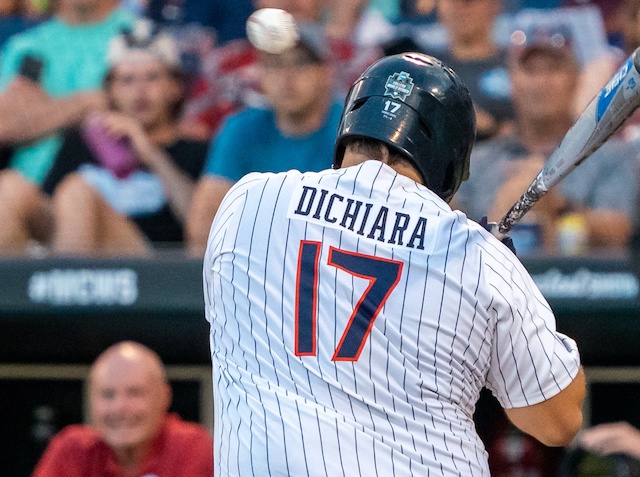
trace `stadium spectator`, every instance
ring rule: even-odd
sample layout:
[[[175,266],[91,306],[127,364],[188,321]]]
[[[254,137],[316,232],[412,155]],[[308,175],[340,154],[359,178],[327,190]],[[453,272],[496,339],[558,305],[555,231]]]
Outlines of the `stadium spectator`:
[[[196,137],[210,138],[217,130],[228,115],[245,107],[253,107],[264,106],[266,102],[261,90],[257,52],[247,39],[239,39],[215,48],[200,58],[201,75],[195,83],[185,107],[184,130]],[[287,0],[253,0],[256,10],[262,8],[279,8],[290,12],[298,21],[308,23],[319,23],[324,25],[331,47],[335,80],[333,84],[336,94],[344,96],[352,82],[369,64],[382,55],[381,49],[376,45],[360,45],[355,43],[354,29],[366,4],[366,0],[361,0],[346,2],[328,2],[324,0],[308,0],[303,2]]]
[[[59,130],[79,123],[90,111],[106,109],[106,101],[100,87],[107,68],[106,56],[108,40],[118,33],[122,27],[130,25],[133,20],[132,15],[118,8],[118,0],[59,0],[55,17],[36,27],[14,36],[7,42],[1,52],[0,79],[0,144],[15,146],[8,166],[19,172],[31,182],[38,184],[43,181],[54,159],[61,142]]]
[[[564,450],[557,473],[553,475],[559,477],[592,476],[598,475],[615,477],[636,476],[640,475],[640,430],[628,421],[607,422],[591,426],[579,432],[572,444]]]
[[[421,44],[412,37],[405,38],[401,37],[385,45],[385,50],[389,54],[412,50],[425,52],[438,58],[458,73],[468,87],[476,106],[478,135],[477,140],[479,141],[505,132],[513,116],[513,111],[510,95],[507,67],[507,49],[497,43],[494,31],[496,20],[502,10],[503,0],[440,0],[435,4],[437,19],[444,28],[447,40],[444,48],[435,48]],[[434,7],[433,2],[416,2],[414,8],[418,13],[423,9],[429,14]]]
[[[212,144],[204,171],[204,177],[200,179],[186,225],[188,243],[192,253],[198,256],[204,254],[210,225],[222,198],[235,182],[249,172],[278,172],[295,168],[302,171],[318,171],[331,165],[333,146],[342,106],[333,93],[333,70],[330,58],[331,53],[329,43],[320,24],[300,23],[300,39],[294,47],[280,54],[261,52],[259,64],[262,89],[269,103],[268,108],[251,108],[229,117]]]
[[[333,1],[329,0],[308,0],[304,1],[286,0],[254,0],[255,8],[279,8],[290,12],[301,21],[308,22],[318,22],[324,25],[326,34],[332,53],[332,59],[335,64],[334,73],[335,78],[334,87],[338,95],[345,96],[354,80],[372,63],[380,57],[383,53],[379,47],[357,44],[354,33],[370,0]]]
[[[96,254],[127,255],[146,254],[153,244],[182,242],[182,226],[190,204],[195,181],[203,166],[207,148],[207,142],[181,138],[178,126],[178,118],[184,95],[184,90],[178,52],[171,38],[146,20],[135,23],[135,28],[114,38],[109,47],[109,68],[105,83],[106,96],[112,108],[106,112],[96,113],[85,120],[81,128],[71,129],[66,134],[56,159],[40,190],[13,171],[5,171],[0,177],[0,218],[5,225],[0,232],[0,248],[5,253],[23,253],[30,240],[52,244],[53,251],[62,254]]]
[[[161,359],[154,351],[136,342],[124,341],[111,346],[98,357],[92,366],[89,379],[89,391],[91,418],[91,425],[70,425],[59,432],[51,441],[33,472],[32,477],[101,477],[105,476],[132,477],[156,475],[178,477],[211,477],[213,473],[213,441],[207,429],[198,424],[182,421],[178,415],[169,412],[172,392]]]
[[[621,34],[620,47],[613,47],[605,54],[601,55],[584,65],[583,71],[581,75],[577,93],[574,114],[577,117],[600,90],[612,77],[616,71],[623,63],[640,45],[640,0],[621,0],[618,5],[616,1],[616,8],[622,12],[620,16],[620,28]],[[640,135],[640,113],[636,113],[632,118],[626,122],[622,132],[628,140],[637,139]]]
[[[572,108],[580,68],[575,59],[569,30],[559,25],[556,30],[541,28],[527,32],[521,31],[513,35],[516,42],[511,50],[510,70],[516,121],[513,133],[507,136],[493,139],[477,146],[472,155],[470,180],[464,183],[459,192],[456,205],[472,219],[488,215],[490,221],[498,221],[527,187],[573,123]],[[561,241],[564,226],[576,227],[572,231],[583,234],[584,246],[622,246],[628,244],[631,231],[631,218],[637,186],[637,155],[631,144],[619,138],[612,138],[588,160],[570,174],[535,205],[522,222],[535,220],[541,229],[541,236],[526,238],[532,242],[542,241],[547,252],[562,251],[565,244]],[[518,249],[517,225],[512,234]],[[624,197],[617,192],[625,189]]]

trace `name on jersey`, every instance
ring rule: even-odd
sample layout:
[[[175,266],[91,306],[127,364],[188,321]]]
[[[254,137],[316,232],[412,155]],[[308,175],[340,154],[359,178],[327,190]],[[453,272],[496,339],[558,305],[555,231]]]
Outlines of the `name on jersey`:
[[[351,196],[322,188],[318,186],[301,185],[295,190],[289,205],[288,218],[302,220],[323,226],[350,231],[364,238],[393,245],[397,245],[421,251],[433,252],[437,232],[436,217],[427,218],[413,212],[409,213],[405,210],[391,208],[387,204],[365,201],[360,197]]]

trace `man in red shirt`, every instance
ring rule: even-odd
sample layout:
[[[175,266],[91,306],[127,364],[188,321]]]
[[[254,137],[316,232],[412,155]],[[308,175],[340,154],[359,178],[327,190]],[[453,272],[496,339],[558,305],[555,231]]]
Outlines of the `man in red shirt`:
[[[91,425],[70,425],[53,438],[33,472],[32,477],[139,477],[152,475],[159,477],[209,477],[213,475],[213,442],[208,430],[198,424],[185,422],[176,415],[168,413],[171,397],[171,390],[160,357],[150,349],[138,343],[127,341],[113,345],[100,355],[93,365],[90,376]]]

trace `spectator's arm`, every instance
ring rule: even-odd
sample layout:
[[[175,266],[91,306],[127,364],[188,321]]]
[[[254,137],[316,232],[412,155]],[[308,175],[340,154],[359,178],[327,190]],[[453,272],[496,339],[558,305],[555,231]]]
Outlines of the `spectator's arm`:
[[[82,453],[78,453],[78,448],[73,437],[69,438],[69,432],[65,429],[53,437],[37,464],[30,477],[55,477],[65,475],[82,475],[84,469],[82,469],[84,461]],[[69,458],[73,456],[76,458]]]
[[[160,147],[155,144],[136,119],[121,113],[113,112],[108,112],[99,115],[101,123],[109,133],[117,137],[125,137],[129,138],[138,160],[149,168],[151,172],[159,178],[163,185],[163,189],[167,197],[169,205],[176,216],[183,224],[186,219],[191,202],[195,185],[194,180],[174,162],[170,156]]]
[[[584,431],[578,436],[577,441],[578,445],[590,451],[605,455],[621,453],[635,458],[640,460],[640,431],[625,421],[598,425]]]
[[[24,78],[16,76],[0,96],[0,143],[9,144],[27,142],[38,139],[59,129],[79,123],[91,110],[104,109],[106,102],[102,92],[96,91],[78,93],[64,98],[53,98],[47,95],[39,84]]]
[[[186,221],[190,207],[195,187],[194,181],[187,173],[180,169],[166,152],[158,147],[153,146],[140,154],[140,160],[146,164],[149,168],[161,181],[170,206],[177,218],[183,223]]]
[[[191,207],[185,226],[185,237],[188,243],[189,251],[193,256],[200,257],[204,256],[207,244],[209,233],[213,220],[224,197],[235,182],[249,172],[255,172],[255,169],[247,165],[243,152],[248,132],[252,126],[251,118],[241,115],[227,118],[221,129],[210,145],[206,162],[195,190]]]

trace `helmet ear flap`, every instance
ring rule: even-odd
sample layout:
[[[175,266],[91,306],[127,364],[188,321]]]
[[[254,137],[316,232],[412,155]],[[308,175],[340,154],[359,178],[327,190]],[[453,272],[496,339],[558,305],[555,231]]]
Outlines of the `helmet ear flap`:
[[[332,168],[337,170],[341,167],[346,149],[345,143],[346,135],[344,134],[346,117],[353,113],[365,105],[368,99],[368,97],[357,98],[352,101],[350,100],[353,90],[353,86],[345,103],[339,127],[338,136],[334,150],[334,158]]]
[[[431,127],[421,118],[418,119],[420,127],[420,128],[424,134],[429,140],[433,140],[433,131]]]
[[[455,167],[454,162],[449,162],[446,167],[443,183],[442,189],[442,197],[451,197],[456,191],[458,187],[457,182]]]

